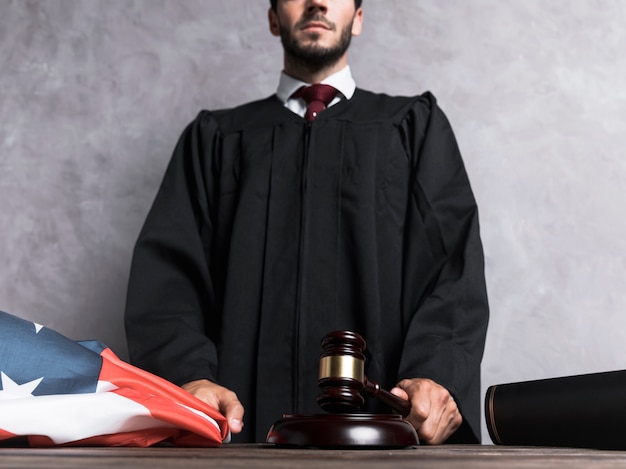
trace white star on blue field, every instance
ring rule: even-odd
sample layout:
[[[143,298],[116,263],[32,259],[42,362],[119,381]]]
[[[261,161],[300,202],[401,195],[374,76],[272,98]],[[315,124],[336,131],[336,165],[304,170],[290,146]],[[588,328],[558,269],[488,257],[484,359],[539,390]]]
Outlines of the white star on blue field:
[[[30,396],[60,394],[87,393],[96,392],[99,372],[102,365],[102,359],[99,354],[105,347],[97,342],[75,342],[39,324],[24,320],[4,312],[0,311],[0,370],[1,374],[0,395],[3,400],[11,395],[21,394],[25,397]]]

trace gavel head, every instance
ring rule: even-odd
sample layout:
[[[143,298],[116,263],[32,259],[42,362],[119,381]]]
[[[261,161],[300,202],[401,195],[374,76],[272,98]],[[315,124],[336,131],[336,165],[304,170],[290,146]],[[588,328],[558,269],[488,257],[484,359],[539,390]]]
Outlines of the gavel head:
[[[320,360],[318,384],[322,391],[317,398],[318,404],[326,411],[336,413],[348,413],[358,411],[363,405],[365,401],[360,391],[365,387],[366,380],[364,372],[365,358],[363,352],[366,346],[364,339],[357,333],[349,331],[337,331],[327,334],[322,340],[322,347],[324,351],[320,356]]]

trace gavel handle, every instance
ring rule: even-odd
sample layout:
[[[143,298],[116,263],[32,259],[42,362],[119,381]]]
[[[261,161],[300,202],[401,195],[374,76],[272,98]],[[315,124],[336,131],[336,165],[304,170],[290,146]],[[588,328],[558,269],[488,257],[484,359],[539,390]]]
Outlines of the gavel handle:
[[[378,383],[374,381],[370,381],[366,379],[365,384],[364,391],[370,395],[374,396],[394,410],[398,412],[405,418],[409,413],[411,408],[410,402],[399,397],[380,387]]]

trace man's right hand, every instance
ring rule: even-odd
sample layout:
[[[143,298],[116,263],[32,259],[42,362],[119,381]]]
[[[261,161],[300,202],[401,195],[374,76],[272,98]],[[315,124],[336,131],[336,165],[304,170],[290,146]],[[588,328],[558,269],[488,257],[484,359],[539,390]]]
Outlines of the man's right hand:
[[[226,417],[231,433],[241,433],[243,426],[243,422],[244,408],[238,399],[237,395],[232,391],[215,383],[205,379],[201,379],[184,384],[182,388],[188,392],[217,410]]]

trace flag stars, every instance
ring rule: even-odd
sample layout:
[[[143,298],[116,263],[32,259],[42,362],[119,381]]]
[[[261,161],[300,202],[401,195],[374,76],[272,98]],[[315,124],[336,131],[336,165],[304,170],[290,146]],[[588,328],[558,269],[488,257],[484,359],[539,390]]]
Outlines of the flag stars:
[[[0,377],[2,385],[2,390],[0,390],[0,400],[5,400],[28,397],[34,397],[32,393],[42,381],[43,377],[20,385],[15,382],[7,375],[3,372],[0,372]]]

